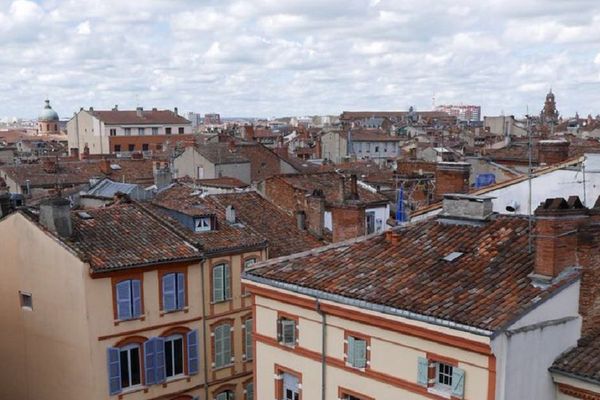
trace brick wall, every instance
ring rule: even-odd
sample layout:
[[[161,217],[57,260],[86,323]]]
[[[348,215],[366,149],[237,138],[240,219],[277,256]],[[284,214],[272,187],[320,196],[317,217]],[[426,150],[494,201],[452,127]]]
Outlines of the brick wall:
[[[350,205],[339,205],[331,208],[332,213],[333,233],[333,242],[338,242],[357,237],[365,234],[365,210],[363,207]]]
[[[324,223],[325,199],[322,192],[316,192],[309,196],[306,200],[306,218],[307,228],[311,233],[321,239],[323,235]]]
[[[539,163],[544,163],[549,165],[559,163],[565,161],[569,156],[569,149],[570,143],[566,141],[549,140],[549,141],[539,141],[538,155]]]
[[[295,189],[283,180],[277,177],[273,177],[265,180],[264,194],[273,203],[284,210],[291,215],[295,215],[297,211],[306,211],[304,192]]]
[[[470,168],[470,164],[466,163],[438,163],[435,174],[436,184],[434,197],[436,201],[442,200],[445,193],[468,193],[469,189]]]
[[[409,175],[427,173],[436,173],[436,163],[419,160],[403,160],[397,162],[397,173],[401,175]]]
[[[582,330],[582,337],[595,334],[600,333],[600,226],[592,225],[581,229],[578,236],[578,256],[579,262],[582,267],[582,274],[580,290],[579,308],[579,312],[583,319]]]

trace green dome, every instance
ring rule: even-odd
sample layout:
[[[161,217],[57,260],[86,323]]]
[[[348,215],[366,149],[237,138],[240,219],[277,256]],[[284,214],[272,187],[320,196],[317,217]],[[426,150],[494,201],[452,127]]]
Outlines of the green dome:
[[[45,106],[38,118],[38,121],[56,121],[60,120],[58,114],[54,111],[50,105],[50,101],[49,100],[45,100]]]

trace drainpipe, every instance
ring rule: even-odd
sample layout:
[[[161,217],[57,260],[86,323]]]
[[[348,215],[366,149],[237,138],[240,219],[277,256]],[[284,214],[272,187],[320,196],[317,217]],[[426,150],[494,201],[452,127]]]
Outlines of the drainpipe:
[[[321,348],[322,346],[321,355],[321,400],[326,400],[326,314],[322,311],[321,306],[320,300],[316,298],[316,310],[321,316],[322,341]]]
[[[202,326],[203,346],[204,360],[203,364],[204,374],[204,391],[205,393],[204,398],[209,399],[208,365],[208,357],[207,355],[211,353],[207,351],[207,331],[206,310],[205,287],[205,279],[204,275],[205,271],[205,261],[201,261],[201,290],[202,312]]]

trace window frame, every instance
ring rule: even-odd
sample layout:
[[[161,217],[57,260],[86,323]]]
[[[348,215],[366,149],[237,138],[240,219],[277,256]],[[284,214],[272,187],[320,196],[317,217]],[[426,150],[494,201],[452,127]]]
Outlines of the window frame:
[[[112,296],[113,304],[113,313],[114,325],[116,326],[120,323],[135,320],[145,320],[144,288],[143,273],[125,273],[127,274],[122,274],[111,277]],[[136,317],[133,317],[133,304],[132,307],[132,318],[126,319],[119,319],[118,311],[117,292],[117,284],[127,280],[140,280],[140,315]],[[133,301],[133,298],[130,300]]]
[[[33,301],[32,297],[32,293],[24,291],[19,291],[19,296],[20,304],[21,308],[25,310],[32,311],[33,309],[33,305],[32,301]]]
[[[216,260],[211,263],[210,274],[211,303],[211,304],[215,304],[224,303],[232,300],[233,296],[232,291],[232,270],[231,266],[227,260]],[[221,289],[222,294],[222,298],[218,299],[216,298],[215,293],[216,286],[215,285],[215,272],[216,268],[223,266],[223,270],[221,278],[223,285]]]
[[[298,400],[302,400],[303,396],[302,373],[280,365],[275,363],[274,367],[274,371],[275,379],[274,377],[275,391],[275,398],[279,400],[279,399],[283,399],[283,379],[282,375],[285,373],[294,376],[298,381]]]
[[[174,332],[167,336],[162,336],[164,340],[165,368],[165,381],[174,380],[178,379],[182,377],[188,376],[188,372],[186,367],[187,363],[187,344],[186,335],[178,332]],[[172,372],[176,371],[175,370],[175,349],[174,345],[175,341],[181,339],[181,347],[182,345],[181,354],[181,373],[169,376],[167,372],[167,363],[169,362],[166,355],[167,353],[167,342],[173,343],[172,356],[170,362],[173,362],[172,368]]]
[[[145,136],[145,128],[143,127],[138,127],[138,136]]]
[[[349,389],[342,387],[338,387],[338,399],[343,400],[348,400],[346,396],[350,396],[356,399],[361,400],[375,400],[375,398],[371,397],[365,395]]]
[[[135,390],[139,388],[144,386],[143,365],[142,361],[143,357],[143,346],[138,343],[129,343],[118,347],[119,351],[119,358],[121,374],[121,391],[128,391]],[[136,385],[131,384],[132,377],[131,374],[131,350],[136,349],[138,350],[138,363],[139,383],[135,384]],[[121,362],[121,352],[127,351],[128,371],[129,386],[125,387],[123,385],[123,366]]]
[[[248,380],[247,380],[242,383],[243,390],[244,400],[254,400],[255,398],[254,394],[255,394],[254,386],[254,382],[252,378]],[[249,397],[248,394],[248,386],[251,385],[252,385],[252,397]]]
[[[117,136],[117,132],[116,128],[109,128],[109,135],[113,137],[116,136]]]
[[[178,130],[178,134],[184,134],[185,132],[185,131],[184,127],[179,127]]]
[[[344,333],[344,362],[347,367],[351,368],[356,370],[363,371],[370,369],[371,351],[371,337],[358,332],[345,330]],[[349,347],[350,337],[356,339],[365,341],[365,367],[360,367],[354,366],[349,359]]]
[[[204,217],[200,217],[194,218],[194,232],[207,232],[212,230],[212,218],[209,216],[202,216]],[[199,223],[204,224],[199,229],[198,225]]]
[[[172,133],[172,127],[165,127],[165,134],[167,135],[171,135]]]
[[[278,312],[277,319],[277,342],[282,346],[293,348],[297,347],[299,344],[299,317],[288,313]],[[285,342],[283,321],[290,321],[294,322],[294,339],[293,343],[289,343]]]
[[[158,269],[158,280],[159,302],[160,315],[162,318],[163,315],[182,311],[186,313],[189,311],[188,276],[188,270],[187,265],[183,267],[174,269]],[[163,289],[163,277],[172,273],[182,273],[184,277],[184,303],[181,308],[177,308],[173,310],[165,310],[163,302],[164,302]],[[177,277],[175,280],[177,281]],[[177,288],[176,291],[177,294]]]
[[[242,338],[242,345],[243,353],[242,357],[243,361],[248,362],[254,359],[253,351],[254,353],[254,344],[253,339],[254,323],[253,316],[254,315],[250,314],[242,317],[242,329],[243,333]],[[250,324],[250,339],[249,337],[250,345],[250,352],[248,352],[248,321]]]
[[[228,318],[226,319],[222,319],[213,323],[210,327],[211,331],[211,364],[212,370],[218,370],[235,366],[235,342],[234,338],[235,328],[235,320],[232,318]],[[229,326],[229,362],[219,365],[217,365],[217,329],[225,325]]]
[[[131,136],[131,129],[130,127],[126,127],[125,129],[124,127],[124,136]]]
[[[159,134],[159,128],[157,127],[153,127],[151,129],[152,131],[152,135],[155,136]]]

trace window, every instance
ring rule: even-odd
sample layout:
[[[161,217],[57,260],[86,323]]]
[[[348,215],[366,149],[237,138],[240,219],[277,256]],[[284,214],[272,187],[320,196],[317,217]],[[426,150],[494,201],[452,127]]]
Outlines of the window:
[[[131,136],[131,128],[124,128],[124,132],[125,136]]]
[[[176,273],[169,273],[162,276],[162,288],[163,310],[169,312],[183,309],[185,306],[185,275],[181,272]]]
[[[143,136],[145,133],[145,128],[138,128],[138,134],[139,136]]]
[[[289,346],[295,346],[297,342],[297,338],[296,331],[297,327],[296,324],[296,320],[284,317],[279,319],[278,324],[278,340],[281,344]]]
[[[19,292],[20,298],[20,303],[22,308],[32,310],[32,297],[31,293],[21,292],[22,291]]]
[[[116,129],[112,128],[110,130],[110,136],[116,136]]]
[[[165,374],[166,378],[175,377],[184,373],[183,337],[180,335],[174,335],[164,339]]]
[[[194,228],[195,232],[210,231],[211,229],[211,218],[209,217],[201,217],[195,219]]]
[[[149,149],[149,145],[147,143],[143,143],[145,144],[142,144],[142,151],[148,151]]]
[[[244,354],[246,360],[251,360],[253,357],[253,345],[252,341],[253,325],[253,318],[249,318],[244,321]]]
[[[369,211],[365,213],[366,233],[367,234],[371,234],[375,232],[375,212],[373,211]]]
[[[216,400],[234,400],[234,393],[231,391],[229,389],[218,394],[217,395],[215,399]]]
[[[417,383],[430,389],[435,392],[442,392],[447,394],[451,394],[452,398],[458,398],[462,399],[464,396],[465,371],[457,366],[457,364],[446,361],[441,361],[419,357],[418,362]]]
[[[119,393],[124,389],[134,387],[141,384],[141,369],[140,346],[137,344],[131,344],[120,348],[108,348],[108,355],[109,383],[109,391],[111,395]]]
[[[228,365],[233,362],[231,352],[231,326],[229,323],[225,323],[214,328],[214,368],[220,368]]]
[[[244,261],[244,270],[245,270],[250,267],[257,262],[257,259],[255,258],[249,258]]]
[[[135,149],[135,144],[129,144],[128,146],[128,150],[129,152],[133,152]]]
[[[213,274],[212,278],[213,290],[213,301],[214,303],[226,301],[231,298],[230,287],[230,269],[229,264],[219,264],[213,267]]]
[[[152,127],[152,135],[158,135],[158,127]]]
[[[121,152],[121,146],[120,144],[116,144],[115,146],[114,144],[114,152]]]
[[[283,400],[299,400],[300,396],[299,397],[300,392],[299,379],[295,376],[291,374],[287,373],[282,373],[282,384]]]
[[[436,383],[445,386],[450,387],[452,386],[453,366],[447,364],[441,363],[436,363]]]
[[[118,320],[125,320],[137,318],[141,316],[142,312],[141,285],[141,281],[137,279],[119,281],[115,286],[117,317]]]
[[[367,364],[367,350],[368,344],[366,339],[360,338],[352,336],[347,336],[347,364],[352,367],[362,369],[366,368]]]
[[[184,132],[184,128],[183,127],[179,127],[178,129],[178,133],[181,134],[185,133]]]
[[[172,128],[170,127],[166,127],[165,130],[165,134],[170,135],[172,132]]]
[[[250,382],[245,385],[245,400],[253,400],[254,398],[254,393],[253,384],[254,383]]]

